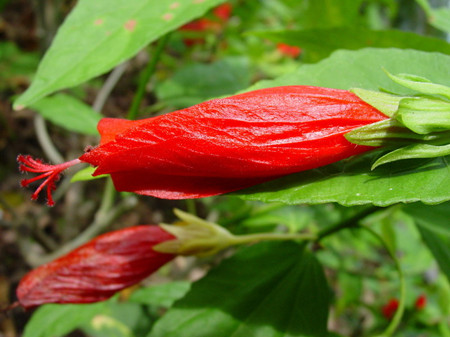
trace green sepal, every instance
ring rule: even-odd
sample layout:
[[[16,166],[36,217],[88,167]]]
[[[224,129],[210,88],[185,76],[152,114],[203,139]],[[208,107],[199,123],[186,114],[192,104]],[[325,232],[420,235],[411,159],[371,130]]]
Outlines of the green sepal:
[[[347,140],[355,144],[361,145],[378,147],[381,146],[401,146],[410,144],[413,142],[431,141],[439,138],[440,135],[436,134],[431,134],[423,135],[415,133],[401,124],[400,122],[394,119],[389,119],[371,124],[355,129],[344,135]]]
[[[367,90],[359,88],[354,88],[350,90],[352,92],[364,101],[389,117],[392,117],[397,110],[400,102],[403,97],[375,91]]]
[[[400,148],[388,153],[376,160],[376,161],[372,166],[372,170],[379,166],[387,163],[405,159],[409,159],[430,158],[438,157],[450,155],[450,145],[437,146],[428,144],[413,144],[405,147]]]
[[[386,71],[387,75],[395,82],[405,87],[416,91],[423,94],[430,95],[439,95],[450,99],[450,87],[444,85],[433,83],[429,80],[423,77],[418,76],[414,75],[406,74],[393,75]]]
[[[90,166],[87,167],[82,169],[75,173],[72,177],[70,181],[71,183],[79,181],[86,181],[108,177],[108,175],[107,174],[95,176],[93,176],[93,174],[96,169],[96,167]]]
[[[181,221],[177,222],[173,225],[163,224],[159,224],[163,229],[176,237],[176,239],[167,241],[154,246],[153,249],[159,252],[175,254],[176,255],[188,255],[205,256],[214,254],[233,244],[233,235],[224,228],[214,223],[209,222],[175,208],[174,213]]]
[[[419,134],[426,134],[448,130],[450,130],[450,103],[442,100],[420,97],[422,98],[405,98],[401,100],[397,111],[394,116],[397,120],[411,130]]]

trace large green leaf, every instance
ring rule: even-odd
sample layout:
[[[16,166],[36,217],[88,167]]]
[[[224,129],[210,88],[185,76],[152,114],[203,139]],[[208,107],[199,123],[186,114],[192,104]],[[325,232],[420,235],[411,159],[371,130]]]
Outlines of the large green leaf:
[[[450,281],[450,201],[442,204],[434,206],[428,206],[420,203],[409,205],[404,207],[404,211],[405,211],[412,216],[420,232],[423,239],[436,259],[440,267]],[[450,186],[447,182],[447,188]]]
[[[244,248],[232,257],[224,261],[217,267],[209,272],[207,276],[194,284],[186,296],[175,304],[156,324],[149,337],[173,337],[177,336],[216,337],[246,337],[327,336],[326,328],[330,295],[321,266],[312,254],[303,250],[302,246],[293,242],[281,243],[269,242]]]
[[[53,96],[44,98],[31,105],[32,108],[36,110],[46,119],[68,130],[87,134],[98,135],[97,124],[102,117],[102,115],[94,110],[89,106],[74,97],[61,93]]]
[[[448,163],[449,157],[438,158],[430,160],[401,161],[396,164],[382,166],[373,171],[369,169],[379,153],[375,152],[317,169],[299,173],[234,193],[243,198],[268,202],[282,202],[291,204],[337,202],[345,206],[368,204],[384,206],[399,202],[408,202],[421,201],[432,204],[450,200],[450,179]],[[356,87],[374,90],[381,88],[400,93],[411,93],[408,89],[402,88],[387,77],[383,68],[392,73],[410,73],[425,77],[436,83],[449,85],[450,56],[437,53],[429,53],[411,50],[367,48],[356,51],[337,51],[328,58],[316,64],[300,66],[296,72],[268,81],[261,81],[249,89],[287,85],[312,85],[344,89]]]
[[[245,199],[252,200],[260,200],[266,202],[281,202],[289,204],[308,203],[312,204],[334,202],[347,206],[370,204],[378,206],[386,206],[400,202],[409,202],[422,201],[429,204],[436,204],[450,199],[450,178],[448,162],[450,157],[439,158],[432,160],[421,160],[406,162],[399,162],[382,166],[373,171],[370,170],[371,165],[380,152],[375,152],[345,160],[327,166],[291,175],[244,190],[232,193]]]
[[[367,47],[387,48],[392,47],[405,49],[407,48],[425,51],[438,52],[450,54],[450,44],[441,39],[419,35],[411,32],[406,32],[398,30],[372,30],[361,27],[334,27],[336,28],[289,31],[268,31],[254,32],[254,34],[277,42],[282,42],[291,45],[299,46],[306,51],[305,55],[308,61],[314,62],[329,56],[334,50],[341,49],[346,49],[355,50]]]
[[[277,78],[273,80],[266,80],[258,82],[245,91],[285,85],[309,85],[343,89],[360,88],[371,90],[377,90],[381,88],[402,94],[408,94],[412,92],[393,82],[386,74],[384,69],[392,74],[405,73],[413,74],[427,78],[432,82],[449,85],[450,61],[450,56],[439,53],[434,53],[412,50],[406,50],[391,48],[384,49],[380,48],[366,48],[355,51],[339,50],[333,53],[330,57],[315,64],[302,65],[296,71]]]
[[[146,45],[187,22],[202,15],[210,8],[225,0],[175,0],[80,0],[60,28],[51,46],[41,62],[34,80],[28,89],[14,104],[15,108],[26,106],[57,90],[74,86],[96,76],[106,72],[134,55]]]

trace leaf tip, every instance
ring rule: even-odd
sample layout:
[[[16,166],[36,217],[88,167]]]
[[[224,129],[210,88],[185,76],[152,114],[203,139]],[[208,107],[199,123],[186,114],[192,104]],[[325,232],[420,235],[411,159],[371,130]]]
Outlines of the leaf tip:
[[[17,111],[23,110],[25,107],[25,105],[21,104],[14,104],[13,107],[14,110]]]

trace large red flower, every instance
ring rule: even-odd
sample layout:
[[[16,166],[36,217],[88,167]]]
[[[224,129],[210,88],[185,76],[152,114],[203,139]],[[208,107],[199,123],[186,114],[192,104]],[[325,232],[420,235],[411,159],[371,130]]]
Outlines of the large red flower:
[[[221,99],[215,99],[181,110],[157,117],[135,121],[116,119],[102,119],[98,126],[101,137],[100,145],[82,155],[79,159],[66,164],[50,166],[24,156],[18,157],[22,171],[45,172],[38,177],[23,181],[25,185],[40,178],[47,178],[49,200],[54,181],[62,170],[78,162],[85,162],[97,167],[94,175],[110,174],[118,190],[169,199],[196,198],[216,195],[237,190],[289,174],[320,167],[363,152],[373,148],[353,144],[345,139],[344,134],[359,127],[388,118],[349,91],[307,86],[287,86],[257,90]]]

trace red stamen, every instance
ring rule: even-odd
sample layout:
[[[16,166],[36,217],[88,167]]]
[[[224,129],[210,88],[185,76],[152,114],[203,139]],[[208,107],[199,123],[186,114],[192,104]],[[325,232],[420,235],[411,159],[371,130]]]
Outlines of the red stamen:
[[[16,158],[19,164],[19,170],[22,172],[43,173],[35,177],[28,179],[23,179],[20,184],[25,187],[36,181],[46,178],[38,187],[32,195],[31,198],[33,200],[37,199],[38,195],[46,185],[47,187],[47,204],[52,207],[54,203],[51,193],[56,189],[56,183],[60,178],[62,172],[66,169],[81,162],[78,158],[64,163],[55,165],[47,164],[38,159],[35,159],[28,155],[20,155]]]

